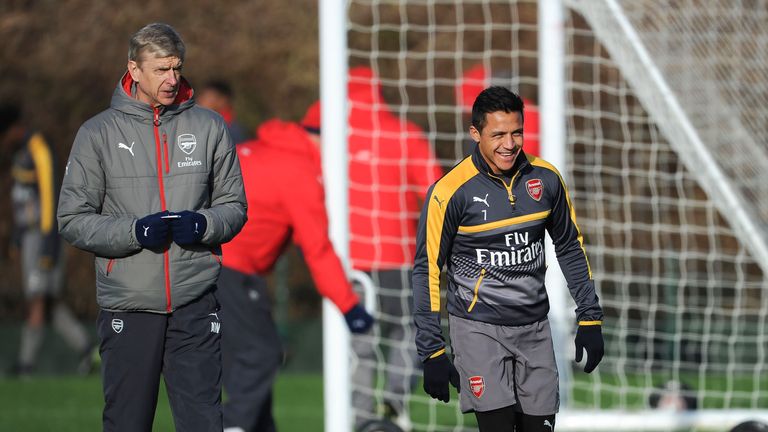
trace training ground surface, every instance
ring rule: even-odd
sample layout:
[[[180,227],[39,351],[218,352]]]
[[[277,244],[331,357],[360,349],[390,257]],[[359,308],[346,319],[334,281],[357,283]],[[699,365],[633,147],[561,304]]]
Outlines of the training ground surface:
[[[86,377],[66,376],[39,377],[19,379],[0,379],[0,431],[42,432],[46,431],[67,432],[96,431],[101,429],[101,410],[103,405],[100,378],[95,375]],[[275,392],[275,413],[279,430],[287,432],[298,431],[304,432],[321,431],[323,426],[322,377],[317,374],[284,374],[279,376]],[[164,388],[162,384],[153,431],[174,431],[173,423]]]

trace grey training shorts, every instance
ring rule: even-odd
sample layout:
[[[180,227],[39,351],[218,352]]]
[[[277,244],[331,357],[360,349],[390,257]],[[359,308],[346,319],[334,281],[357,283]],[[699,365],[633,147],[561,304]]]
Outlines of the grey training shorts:
[[[547,319],[524,326],[502,326],[464,319],[451,315],[449,319],[451,343],[456,367],[461,377],[460,406],[463,413],[475,411],[484,412],[518,404],[519,410],[526,414],[539,416],[556,414],[559,408],[558,376],[550,327]]]

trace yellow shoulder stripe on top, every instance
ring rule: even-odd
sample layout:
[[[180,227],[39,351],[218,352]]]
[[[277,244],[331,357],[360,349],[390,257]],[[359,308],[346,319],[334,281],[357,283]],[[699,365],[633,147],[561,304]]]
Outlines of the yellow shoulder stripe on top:
[[[577,223],[575,210],[572,204],[567,186],[558,170],[550,163],[534,156],[527,155],[528,160],[531,165],[547,169],[555,173],[557,176],[563,188],[568,206],[570,218],[576,229],[578,241],[584,255],[588,271],[589,278],[591,279],[592,277],[591,267],[583,244],[583,236]]]
[[[550,210],[543,211],[531,214],[487,223],[479,225],[467,226],[459,226],[458,231],[464,233],[477,233],[491,230],[499,228],[517,225],[528,222],[545,219],[548,217],[551,212]]]
[[[434,312],[440,312],[440,275],[441,269],[437,263],[439,257],[442,233],[445,220],[445,216],[449,201],[460,187],[470,179],[479,173],[470,156],[466,158],[455,167],[436,183],[428,200],[426,227],[426,236],[429,277],[430,309]]]
[[[35,164],[38,180],[38,186],[40,202],[40,228],[43,233],[49,233],[53,227],[54,215],[53,165],[52,157],[49,148],[41,134],[37,133],[29,139],[28,146]]]

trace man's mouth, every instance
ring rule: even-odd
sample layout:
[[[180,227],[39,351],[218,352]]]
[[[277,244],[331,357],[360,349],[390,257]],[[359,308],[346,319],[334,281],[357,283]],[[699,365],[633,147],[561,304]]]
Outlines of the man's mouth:
[[[508,159],[512,159],[518,155],[519,149],[516,149],[512,150],[504,150],[495,152],[503,158]]]

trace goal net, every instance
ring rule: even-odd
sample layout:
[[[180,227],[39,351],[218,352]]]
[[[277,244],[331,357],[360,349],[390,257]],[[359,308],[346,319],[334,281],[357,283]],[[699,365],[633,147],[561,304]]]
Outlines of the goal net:
[[[766,280],[766,182],[768,174],[765,85],[761,84],[768,76],[768,34],[762,24],[767,17],[766,2],[695,1],[675,2],[566,1],[570,8],[566,24],[567,152],[571,189],[606,314],[607,354],[596,375],[572,374],[569,409],[611,409],[622,414],[589,419],[589,412],[570,422],[581,427],[640,430],[692,427],[725,430],[746,417],[764,417],[768,402],[768,376],[766,366],[768,295]],[[626,413],[655,408],[656,412]]]
[[[558,430],[670,430],[692,428],[723,430],[748,417],[768,419],[768,305],[768,150],[768,3],[761,1],[653,1],[565,0],[565,166],[559,166],[567,180],[605,314],[606,355],[597,371],[587,376],[572,361],[561,385],[563,412],[558,418]],[[350,68],[349,181],[350,258],[353,267],[368,274],[377,288],[377,325],[371,336],[353,343],[372,347],[372,355],[352,354],[354,375],[363,367],[370,379],[353,381],[352,407],[359,424],[388,416],[403,429],[430,431],[475,430],[474,416],[459,413],[455,393],[447,405],[430,399],[421,388],[419,366],[411,361],[413,337],[408,311],[414,228],[427,181],[434,181],[436,162],[445,172],[473,149],[467,133],[470,106],[476,94],[489,84],[507,86],[526,98],[525,150],[538,154],[539,56],[538,2],[531,0],[349,0],[347,6],[347,60]],[[573,359],[572,333],[557,347],[565,358]],[[564,315],[573,323],[572,302]]]

